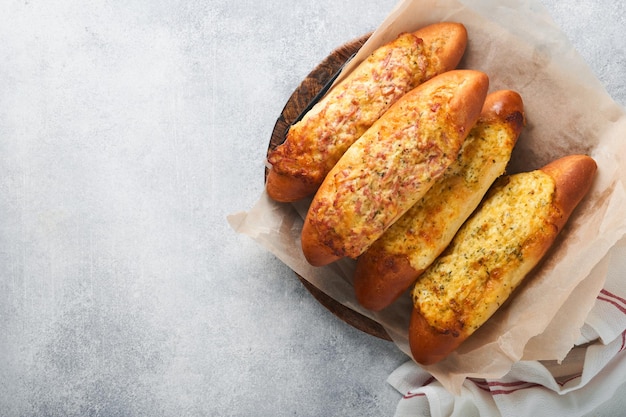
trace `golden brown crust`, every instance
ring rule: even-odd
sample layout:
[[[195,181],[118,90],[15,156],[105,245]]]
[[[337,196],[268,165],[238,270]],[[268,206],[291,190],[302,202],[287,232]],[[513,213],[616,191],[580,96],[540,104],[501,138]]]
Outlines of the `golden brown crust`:
[[[559,230],[562,229],[572,212],[589,190],[593,182],[597,168],[597,165],[594,159],[586,155],[570,155],[554,161],[541,168],[541,170],[551,176],[555,181],[556,193],[554,205],[562,215],[555,219],[555,224]]]
[[[364,307],[373,311],[379,311],[393,303],[401,294],[411,286],[422,271],[416,271],[411,265],[407,255],[387,252],[383,246],[376,246],[367,251],[358,259],[354,275],[354,285],[357,301]]]
[[[303,120],[291,128],[285,142],[270,153],[267,160],[274,166],[268,172],[266,187],[269,197],[282,202],[292,202],[313,194],[317,189],[328,172],[349,146],[353,142],[386,110],[403,94],[432,77],[455,68],[461,59],[467,43],[467,31],[461,23],[443,22],[430,25],[412,33],[413,37],[407,44],[417,44],[413,47],[415,56],[413,60],[408,60],[405,54],[400,61],[405,62],[384,66],[375,76],[368,73],[366,77],[358,71],[364,68],[365,62],[352,71],[339,85],[333,88]],[[357,104],[359,117],[354,118],[355,109],[350,106],[343,108],[337,106],[338,98],[342,96],[342,88],[354,80],[359,85],[353,86],[352,91],[365,91],[374,79],[389,79],[394,81],[383,88],[377,87],[378,92],[358,93],[359,101],[351,100],[352,105]],[[330,116],[325,113],[329,103],[335,103]],[[394,73],[393,77],[389,77],[388,71],[400,71],[402,75]],[[410,48],[397,39],[396,43],[403,48]],[[411,67],[412,75],[404,74]],[[335,120],[341,123],[337,126],[332,125]]]
[[[552,197],[546,216],[546,224],[553,226],[532,231],[524,239],[520,252],[522,261],[517,268],[506,272],[489,281],[488,286],[498,286],[502,282],[520,282],[531,269],[538,264],[553,243],[556,237],[576,207],[590,188],[596,172],[596,163],[592,158],[582,155],[573,155],[556,160],[537,171],[548,175],[554,185]],[[471,327],[469,323],[469,317],[473,317],[474,311],[467,311],[467,306],[457,304],[449,307],[457,312],[456,324],[442,328],[431,323],[439,321],[438,317],[426,317],[416,302],[412,315],[409,331],[409,341],[413,357],[418,362],[425,365],[436,363],[444,358],[459,346],[503,303],[511,290],[501,299],[484,299],[480,292],[473,295],[476,299],[482,299],[481,303],[488,305],[489,315],[475,322]],[[508,176],[500,180],[494,190],[507,183]],[[473,287],[473,283],[465,280],[464,286]],[[499,274],[498,270],[492,270],[492,273]],[[507,278],[516,275],[512,281]],[[414,297],[419,297],[419,294],[414,293]]]
[[[417,37],[423,40],[424,44],[430,47],[431,55],[439,60],[439,67],[441,72],[449,71],[457,67],[464,54],[467,45],[468,37],[466,28],[463,24],[454,22],[442,22],[429,25],[414,32]]]
[[[295,201],[294,199],[294,195],[308,196],[317,189],[317,185],[307,180],[306,178],[281,174],[276,171],[277,170],[269,169],[266,181],[266,190],[268,194],[274,201],[287,203]]]
[[[456,231],[475,208],[491,183],[502,173],[524,124],[523,102],[519,94],[510,90],[500,90],[487,95],[477,124],[470,134],[481,136],[488,129],[499,128],[507,132],[507,139],[501,139],[498,134],[497,141],[483,142],[488,144],[496,142],[501,150],[493,149],[488,159],[497,159],[499,168],[481,171],[485,177],[482,187],[465,188],[460,178],[466,172],[460,169],[450,169],[450,175],[445,176],[428,192],[437,200],[435,204],[423,201],[415,206],[364,253],[358,259],[354,276],[354,286],[357,299],[362,306],[373,311],[378,311],[388,306],[410,287],[424,270],[445,248]],[[452,216],[450,209],[442,210],[441,205],[456,204],[456,196],[461,196],[472,193],[472,198],[463,197],[463,207],[459,207]],[[409,252],[422,252],[420,265],[411,264]],[[455,163],[460,164],[473,155],[468,147],[468,154]]]
[[[418,310],[413,308],[409,326],[409,341],[413,358],[417,362],[423,365],[431,365],[440,361],[461,345],[467,337],[451,331],[446,332],[442,332],[434,328]]]
[[[463,141],[476,121],[484,102],[489,82],[485,73],[471,70],[453,70],[437,76],[408,93],[390,108],[344,155],[327,176],[310,205],[302,233],[302,245],[305,256],[313,265],[320,266],[328,259],[347,256],[355,259],[421,197],[455,160]]]
[[[517,92],[510,90],[498,90],[488,95],[484,104],[479,121],[486,123],[497,122],[504,120],[512,129],[512,135],[516,141],[525,124],[524,110],[524,106],[522,98]]]
[[[449,123],[453,124],[466,137],[472,127],[477,121],[483,106],[486,99],[489,82],[487,75],[479,71],[471,70],[455,70],[440,75],[439,77],[447,76],[451,84],[458,83],[460,87],[458,93],[454,94],[450,102],[448,110],[450,116]]]
[[[311,222],[305,220],[301,234],[301,239],[302,249],[306,259],[313,266],[324,266],[329,264],[342,258],[344,256],[335,254],[333,251],[325,241],[323,236],[319,235],[317,230]]]

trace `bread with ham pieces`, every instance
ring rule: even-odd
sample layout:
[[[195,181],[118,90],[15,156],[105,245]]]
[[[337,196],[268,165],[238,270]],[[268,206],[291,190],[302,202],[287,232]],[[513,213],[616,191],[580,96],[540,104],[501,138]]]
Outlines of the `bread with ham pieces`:
[[[467,33],[463,24],[451,22],[434,23],[412,33],[401,33],[396,39],[378,48],[343,80],[329,91],[301,120],[290,127],[285,142],[269,153],[268,161],[271,166],[266,180],[266,190],[270,198],[282,202],[293,202],[315,193],[327,174],[348,148],[387,110],[404,95],[422,83],[442,73],[456,68],[464,53],[467,42]]]
[[[527,275],[542,259],[576,207],[591,187],[597,168],[595,161],[587,155],[570,155],[556,160],[540,169],[502,177],[496,181],[477,209],[459,230],[448,247],[418,279],[412,291],[414,305],[409,328],[409,343],[414,360],[424,365],[433,364],[443,359],[458,347],[495,313]]]
[[[354,278],[355,294],[361,305],[371,310],[378,311],[390,305],[414,283],[418,277],[448,245],[457,231],[478,205],[493,182],[504,173],[514,147],[524,125],[524,113],[522,97],[512,90],[500,90],[488,95],[478,121],[467,137],[456,160],[447,171],[411,209],[395,223],[364,253],[358,258]]]
[[[327,175],[314,197],[306,215],[302,231],[302,250],[308,262],[315,266],[325,265],[343,257],[357,258],[397,220],[419,201],[455,160],[464,141],[480,115],[489,88],[489,79],[483,72],[472,70],[452,70],[436,76],[407,93],[385,112],[344,154]]]

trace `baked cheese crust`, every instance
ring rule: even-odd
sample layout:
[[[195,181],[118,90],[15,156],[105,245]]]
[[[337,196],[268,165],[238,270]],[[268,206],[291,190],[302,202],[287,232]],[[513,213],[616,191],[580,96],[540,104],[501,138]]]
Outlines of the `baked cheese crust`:
[[[496,183],[478,210],[460,229],[447,249],[422,275],[417,282],[412,293],[415,307],[433,328],[442,333],[456,336],[471,334],[488,319],[509,296],[535,264],[537,260],[536,245],[549,239],[559,231],[553,219],[562,217],[554,206],[555,182],[551,176],[538,170],[504,177]]]

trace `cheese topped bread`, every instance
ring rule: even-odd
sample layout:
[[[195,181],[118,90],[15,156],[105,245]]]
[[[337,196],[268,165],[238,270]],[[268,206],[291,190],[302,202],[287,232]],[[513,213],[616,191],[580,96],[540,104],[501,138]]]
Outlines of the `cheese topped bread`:
[[[478,117],[483,105],[488,87],[488,77],[482,72],[470,70],[453,70],[435,77],[403,96],[350,147],[326,177],[311,203],[302,231],[302,246],[305,257],[312,265],[321,266],[345,256],[355,258],[361,254],[422,197],[456,159],[462,144]]]
[[[406,93],[432,77],[456,67],[464,52],[467,40],[467,34],[464,25],[457,23],[445,22],[431,25],[412,33],[403,33],[394,40],[378,48],[349,74],[346,79],[333,88],[298,122],[289,129],[286,140],[267,156],[271,167],[268,175],[266,187],[269,196],[278,201],[291,202],[313,194],[322,182],[326,175],[347,149],[357,139],[393,104]]]
[[[596,169],[596,163],[589,156],[576,155],[560,159],[539,170],[506,176],[497,181],[477,210],[460,229],[444,252],[418,279],[412,293],[414,305],[409,334],[411,350],[415,360],[423,364],[430,364],[441,360],[478,329],[504,303],[525,277],[539,262],[549,248],[576,206],[590,188]]]

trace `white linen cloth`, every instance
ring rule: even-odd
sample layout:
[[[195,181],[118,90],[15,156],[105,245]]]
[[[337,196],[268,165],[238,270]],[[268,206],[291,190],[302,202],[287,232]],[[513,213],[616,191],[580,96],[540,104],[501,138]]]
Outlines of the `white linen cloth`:
[[[463,383],[461,394],[454,396],[429,374],[412,361],[403,364],[389,376],[388,382],[403,395],[396,410],[395,417],[439,417],[564,416],[575,417],[587,414],[611,398],[619,387],[626,382],[626,285],[626,239],[622,239],[609,253],[607,277],[604,287],[598,295],[581,331],[580,344],[571,351],[563,362],[523,361],[517,362],[505,377],[495,380],[469,378]]]

